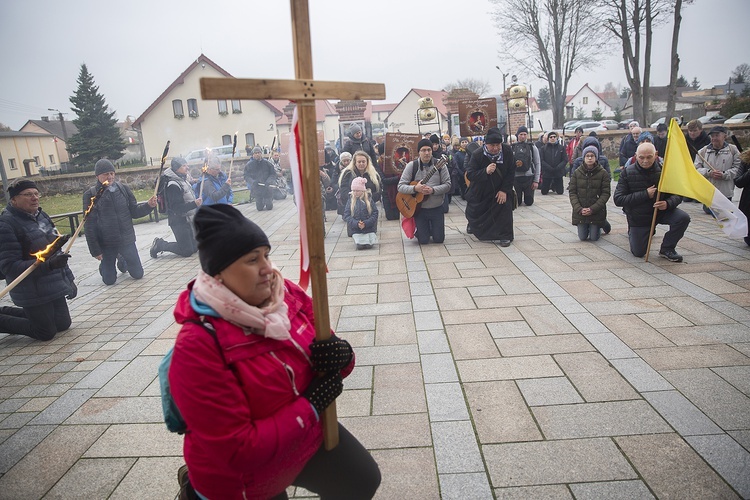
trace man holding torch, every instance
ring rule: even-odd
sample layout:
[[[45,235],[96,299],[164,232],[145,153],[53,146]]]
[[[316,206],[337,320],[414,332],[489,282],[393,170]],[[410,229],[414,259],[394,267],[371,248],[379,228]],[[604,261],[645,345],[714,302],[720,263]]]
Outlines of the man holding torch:
[[[86,239],[91,255],[100,261],[99,271],[105,285],[115,284],[117,277],[115,263],[119,253],[124,264],[123,272],[127,271],[135,280],[143,277],[144,272],[135,242],[136,238],[132,220],[147,216],[157,204],[157,196],[152,196],[148,201],[138,203],[130,189],[125,185],[115,180],[115,167],[109,159],[101,159],[95,164],[96,185],[83,193],[83,208],[84,212],[91,208],[86,227]],[[100,199],[92,206],[92,199],[101,191]],[[106,189],[101,188],[106,182]]]
[[[49,341],[59,332],[67,330],[72,325],[66,298],[73,299],[77,293],[73,275],[67,262],[70,255],[59,251],[60,237],[51,219],[40,207],[40,194],[36,184],[32,180],[20,179],[11,183],[8,190],[10,201],[0,217],[0,270],[9,284],[33,267],[32,271],[10,291],[11,298],[18,307],[0,307],[0,332],[27,336],[38,340]]]

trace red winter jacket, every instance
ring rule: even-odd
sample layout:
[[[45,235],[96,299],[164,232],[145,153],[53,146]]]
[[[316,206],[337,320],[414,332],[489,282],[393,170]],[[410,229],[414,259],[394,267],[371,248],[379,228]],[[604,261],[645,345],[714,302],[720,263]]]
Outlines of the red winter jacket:
[[[174,313],[176,320],[182,327],[175,344],[169,375],[172,395],[187,425],[184,441],[184,454],[193,487],[209,499],[246,499],[267,498],[279,494],[289,485],[322,444],[322,428],[309,401],[301,396],[314,377],[309,360],[309,345],[315,337],[311,299],[295,284],[285,279],[285,300],[291,325],[291,335],[304,353],[290,340],[280,341],[251,334],[247,335],[238,327],[220,318],[204,317],[214,326],[228,366],[223,362],[215,340],[202,326],[185,321],[200,319],[190,304],[191,283],[178,299]],[[347,376],[355,366],[353,361],[342,373]]]

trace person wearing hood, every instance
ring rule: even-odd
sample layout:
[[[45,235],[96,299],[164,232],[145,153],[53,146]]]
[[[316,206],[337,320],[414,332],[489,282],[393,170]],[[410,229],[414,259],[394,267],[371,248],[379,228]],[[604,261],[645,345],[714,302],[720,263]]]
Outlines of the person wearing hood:
[[[100,261],[99,272],[105,285],[115,284],[117,277],[116,264],[122,272],[127,272],[135,279],[143,278],[144,272],[135,242],[136,238],[132,220],[147,216],[156,207],[157,201],[155,194],[147,201],[138,203],[130,188],[115,179],[115,167],[109,159],[99,159],[95,165],[96,185],[85,191],[82,200],[83,212],[87,211],[91,205],[92,200],[106,182],[107,185],[89,213],[86,222],[86,240],[91,256]]]
[[[363,135],[362,129],[357,123],[348,128],[347,136],[348,140],[344,147],[344,151],[348,152],[353,155],[358,151],[363,151],[369,155],[372,163],[376,165],[377,159],[376,152],[372,143],[368,138]]]
[[[607,214],[606,205],[611,195],[611,179],[609,173],[604,171],[599,162],[599,151],[593,144],[584,148],[582,158],[582,164],[573,171],[569,185],[569,196],[572,208],[572,224],[577,226],[579,239],[583,241],[587,240],[596,241],[600,238],[602,228],[606,222]]]
[[[286,498],[285,489],[294,484],[325,498],[372,499],[381,481],[377,463],[359,441],[339,423],[339,445],[329,451],[324,450],[321,414],[343,391],[343,379],[353,371],[356,356],[349,342],[332,334],[328,340],[316,341],[312,299],[295,283],[284,278],[270,260],[271,243],[262,229],[229,204],[202,207],[195,216],[200,268],[197,276],[179,296],[173,315],[181,327],[175,342],[168,374],[171,395],[187,427],[182,447],[186,464],[178,475],[187,498],[237,499]]]
[[[256,146],[252,152],[252,157],[246,164],[244,168],[243,176],[256,202],[256,209],[260,211],[273,209],[273,190],[276,190],[277,174],[273,164],[262,157],[263,153],[260,147]]]
[[[502,135],[497,128],[490,128],[485,138],[485,145],[471,154],[467,172],[469,187],[466,194],[467,204],[465,213],[468,222],[467,231],[481,240],[498,240],[501,247],[509,247],[514,238],[513,225],[515,161],[511,146],[503,143]]]
[[[178,157],[171,160],[171,168],[164,171],[162,182],[167,182],[165,189],[168,213],[168,224],[175,236],[176,242],[169,242],[159,237],[155,238],[150,249],[151,258],[157,258],[160,253],[165,251],[184,257],[188,257],[194,254],[197,250],[192,221],[197,209],[203,202],[202,198],[196,198],[193,188],[187,179],[188,173],[188,165],[184,158]]]

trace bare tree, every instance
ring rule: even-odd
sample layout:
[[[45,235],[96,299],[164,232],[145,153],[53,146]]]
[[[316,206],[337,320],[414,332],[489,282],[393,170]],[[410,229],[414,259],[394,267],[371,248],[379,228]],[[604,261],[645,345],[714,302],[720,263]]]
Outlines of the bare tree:
[[[667,94],[668,96],[665,122],[669,122],[674,115],[675,109],[675,101],[680,59],[677,50],[681,22],[682,18],[681,16],[682,0],[675,0],[674,11],[674,19],[672,36],[671,55],[671,66],[670,81]]]
[[[604,0],[602,4],[604,11],[604,21],[606,28],[620,40],[622,45],[624,65],[627,80],[631,90],[634,119],[642,123],[648,123],[650,108],[650,84],[651,54],[653,39],[653,28],[667,21],[666,13],[672,10],[672,0]]]
[[[454,89],[463,88],[470,90],[480,96],[486,95],[491,90],[491,86],[488,81],[471,78],[466,78],[464,79],[460,79],[454,82],[449,83],[443,87],[443,91],[449,92]]]
[[[489,0],[497,6],[492,17],[502,39],[499,52],[501,58],[510,61],[546,82],[549,89],[553,113],[553,126],[560,127],[564,121],[564,109],[569,80],[576,70],[596,64],[601,50],[601,26],[590,21],[598,3],[596,0]]]
[[[732,78],[735,83],[750,83],[750,66],[746,62],[737,66],[732,72]]]

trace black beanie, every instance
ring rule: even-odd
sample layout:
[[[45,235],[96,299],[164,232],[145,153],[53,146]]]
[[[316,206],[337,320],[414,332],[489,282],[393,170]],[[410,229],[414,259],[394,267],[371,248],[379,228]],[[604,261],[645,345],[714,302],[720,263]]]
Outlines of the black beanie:
[[[432,134],[429,139],[431,143],[435,144],[439,144],[440,143],[440,139],[437,134]]]
[[[115,171],[115,168],[111,161],[107,159],[101,159],[96,162],[95,167],[95,175],[98,176],[101,174]]]
[[[8,194],[10,199],[18,195],[27,189],[33,188],[39,190],[35,182],[30,180],[23,179],[10,183],[8,189]]]
[[[208,206],[202,205],[195,214],[194,219],[200,264],[204,272],[211,276],[215,276],[225,269],[242,256],[261,246],[271,246],[265,233],[258,225],[248,219],[232,206],[225,204],[216,204]]]
[[[428,147],[432,150],[432,142],[428,139],[423,138],[418,142],[418,146],[417,150],[419,151],[420,150],[424,147]]]
[[[516,136],[523,132],[528,134],[528,130],[527,127],[522,125],[517,130]]]
[[[490,128],[485,136],[485,144],[501,144],[503,141],[501,133],[499,129],[494,127]]]
[[[178,170],[180,167],[187,164],[187,162],[184,158],[180,157],[176,157],[172,159],[171,164],[171,169],[174,171]]]

